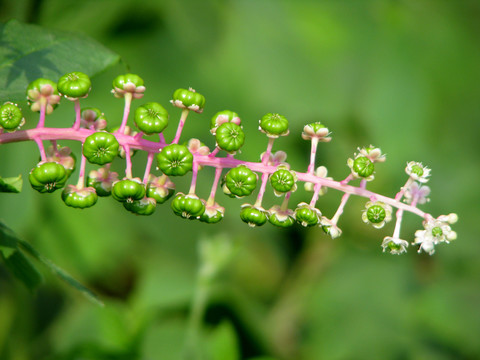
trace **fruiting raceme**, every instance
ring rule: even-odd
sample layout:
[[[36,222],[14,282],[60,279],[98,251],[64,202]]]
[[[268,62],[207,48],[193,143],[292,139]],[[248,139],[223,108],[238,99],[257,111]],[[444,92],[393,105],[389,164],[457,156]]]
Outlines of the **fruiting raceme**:
[[[132,102],[142,98],[146,88],[142,78],[134,74],[121,75],[114,79],[112,94],[125,101],[122,124],[111,132],[105,131],[107,120],[98,108],[80,108],[80,99],[87,96],[91,88],[91,80],[80,71],[63,75],[57,83],[47,79],[37,79],[27,87],[27,98],[32,110],[40,113],[37,127],[26,131],[20,129],[24,122],[22,111],[15,103],[7,102],[0,107],[0,144],[32,140],[37,143],[41,160],[30,173],[29,178],[32,188],[44,194],[67,186],[61,196],[66,205],[82,209],[94,206],[99,197],[110,196],[122,203],[126,210],[138,215],[152,215],[158,204],[166,203],[172,196],[171,207],[175,215],[212,224],[222,220],[225,210],[215,199],[219,187],[230,197],[246,197],[258,189],[256,201],[252,204],[242,204],[239,217],[250,226],[260,226],[268,222],[278,227],[301,226],[319,226],[334,239],[343,233],[337,225],[351,194],[368,199],[361,218],[367,224],[379,229],[392,218],[392,208],[396,208],[396,224],[393,236],[386,236],[381,247],[394,254],[404,253],[409,243],[399,237],[404,211],[421,216],[426,230],[418,230],[414,244],[420,245],[418,249],[432,254],[435,245],[457,239],[450,227],[456,214],[445,215],[435,218],[419,209],[416,205],[425,203],[431,190],[423,184],[429,180],[430,170],[420,162],[410,161],[405,170],[407,177],[406,183],[393,198],[367,190],[367,182],[374,180],[375,165],[386,160],[380,149],[371,145],[358,150],[347,162],[350,172],[344,180],[336,181],[326,176],[327,170],[323,165],[317,168],[315,159],[318,143],[331,141],[330,132],[320,121],[305,125],[301,137],[311,143],[308,169],[304,172],[291,169],[284,152],[272,152],[274,141],[290,133],[286,116],[270,112],[259,119],[259,130],[268,137],[268,145],[259,162],[243,161],[235,157],[246,140],[238,113],[228,110],[218,111],[204,127],[216,137],[216,147],[212,151],[197,139],[179,142],[190,110],[201,114],[205,106],[205,97],[191,88],[174,90],[171,103],[182,111],[174,139],[168,142],[162,133],[169,123],[169,114],[161,104],[154,102],[140,104],[134,112],[132,121],[140,132],[136,133],[127,126]],[[60,101],[60,94],[75,102],[75,118],[72,128],[45,128],[45,116],[51,114]],[[328,187],[344,193],[337,211],[329,220],[316,206],[318,197],[325,194]],[[206,167],[216,168],[209,198],[204,200],[196,194],[197,172]],[[83,144],[77,185],[66,184],[75,167],[76,158],[67,147],[58,145],[60,140],[75,140]],[[132,176],[132,156],[137,151],[147,151],[147,160],[143,179]],[[169,177],[185,175],[192,172],[190,191],[175,193],[175,185]],[[282,203],[265,210],[262,203],[267,186],[271,186],[276,196],[283,198]],[[290,194],[298,189],[298,182],[304,182],[306,200],[289,207]],[[120,181],[117,173],[110,171],[112,161],[125,161],[125,177]],[[433,222],[437,228],[447,228],[451,235],[442,237],[430,230]],[[103,166],[85,176],[86,162]],[[162,174],[158,175],[150,173],[155,159]],[[50,141],[52,145],[45,151],[44,141]],[[357,187],[348,183],[357,180],[361,181]]]

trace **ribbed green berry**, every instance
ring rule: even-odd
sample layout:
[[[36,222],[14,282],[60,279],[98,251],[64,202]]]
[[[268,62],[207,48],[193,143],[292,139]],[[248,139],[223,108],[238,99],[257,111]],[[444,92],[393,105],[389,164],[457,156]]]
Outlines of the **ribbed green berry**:
[[[112,162],[119,152],[119,144],[114,135],[106,132],[96,132],[87,137],[83,145],[83,153],[86,158],[89,162],[94,164],[103,165]]]
[[[147,187],[147,197],[155,199],[155,201],[159,204],[161,204],[165,202],[172,197],[175,192],[175,189],[173,188],[156,187],[151,184],[150,183]]]
[[[29,180],[33,188],[41,193],[50,193],[56,190],[64,187],[66,182],[68,178],[67,172],[63,166],[57,163],[53,162],[47,162],[45,163],[40,163],[33,169],[31,171],[29,175]]]
[[[123,202],[123,206],[129,211],[135,214],[140,215],[146,216],[151,215],[155,212],[156,208],[156,201],[153,199],[148,197],[144,197],[144,198],[130,202],[126,201],[127,202]]]
[[[215,137],[216,137],[217,146],[221,149],[226,151],[230,153],[234,153],[240,149],[243,145],[245,140],[245,136],[243,131],[241,127],[234,123],[224,123],[217,128]]]
[[[371,160],[364,156],[359,156],[354,160],[353,165],[353,171],[359,175],[361,177],[367,178],[368,177],[372,175],[374,171],[374,165]]]
[[[13,130],[18,128],[24,122],[24,118],[21,110],[16,104],[9,102],[5,102],[0,108],[0,125],[3,129],[8,130]]]
[[[205,211],[205,207],[204,202],[195,195],[190,194],[186,195],[182,193],[178,193],[173,200],[171,204],[171,208],[175,214],[184,218],[192,220],[199,218]]]
[[[57,84],[58,91],[65,96],[71,98],[79,98],[86,97],[91,89],[91,81],[88,75],[84,73],[80,72],[72,72],[62,76],[58,81]]]
[[[294,175],[290,170],[284,169],[278,169],[271,175],[270,180],[271,185],[274,189],[276,193],[285,193],[291,191],[294,187],[296,183],[296,179]]]
[[[31,82],[28,86],[26,92],[28,101],[30,105],[32,111],[37,112],[41,110],[42,106],[45,106],[45,110],[46,114],[52,113],[54,109],[60,101],[60,96],[58,92],[56,83],[48,79],[43,78],[39,78]]]
[[[246,166],[244,165],[240,165],[235,168],[233,168],[226,174],[225,179],[225,184],[229,191],[234,195],[238,197],[242,197],[250,195],[255,189],[257,184],[257,175]]]
[[[302,203],[297,207],[294,214],[296,221],[300,224],[305,227],[310,227],[318,224],[320,219],[319,218],[320,215],[318,210],[305,203]]]
[[[144,83],[143,79],[139,76],[135,74],[127,73],[129,74],[120,75],[116,77],[113,81],[112,86],[115,90],[115,88],[122,90],[129,90],[127,84],[131,84],[135,85],[135,87],[143,86],[145,84]]]
[[[263,209],[250,205],[244,205],[240,212],[240,217],[243,222],[247,223],[250,227],[260,226],[264,225],[268,220],[267,216],[267,212]]]
[[[182,176],[193,169],[193,156],[186,146],[177,144],[171,144],[163,148],[161,152],[156,155],[157,162],[160,169],[165,175],[172,176]]]
[[[281,217],[277,214],[271,214],[269,217],[269,222],[274,225],[280,227],[285,228],[293,226],[295,224],[295,220],[292,216]]]
[[[265,133],[268,137],[275,138],[281,136],[288,135],[289,130],[288,129],[289,124],[287,119],[283,115],[277,114],[268,113],[263,116],[259,122],[260,126],[260,130]]]
[[[163,106],[158,103],[154,102],[149,102],[139,107],[135,110],[134,121],[139,130],[148,135],[156,133],[160,133],[167,127],[168,123],[168,118],[169,116],[167,110]]]
[[[145,185],[141,183],[134,180],[128,179],[124,179],[114,183],[112,189],[112,197],[116,200],[120,202],[131,202],[142,199],[146,195]]]
[[[203,109],[205,105],[205,97],[191,88],[187,89],[179,88],[173,93],[173,97],[172,104],[177,107],[192,110],[199,113],[203,112]]]
[[[79,189],[73,185],[68,185],[62,193],[62,199],[66,205],[70,207],[82,209],[90,207],[96,204],[98,197],[94,188],[90,187]]]
[[[87,177],[87,186],[94,188],[98,196],[102,197],[106,197],[111,195],[112,187],[114,182],[118,181],[118,173],[110,171],[108,167],[104,167],[97,170],[91,170]]]
[[[204,222],[210,224],[218,223],[219,222],[223,219],[224,215],[220,210],[217,210],[212,213],[210,211],[209,213],[205,212],[200,216],[199,220],[202,222]]]
[[[366,214],[367,217],[370,222],[374,224],[380,223],[385,220],[386,215],[386,211],[384,207],[380,205],[372,205],[367,209]]]

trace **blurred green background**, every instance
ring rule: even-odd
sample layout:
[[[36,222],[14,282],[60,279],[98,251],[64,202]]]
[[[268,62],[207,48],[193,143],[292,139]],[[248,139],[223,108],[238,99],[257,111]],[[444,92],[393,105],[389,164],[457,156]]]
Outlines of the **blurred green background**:
[[[238,217],[240,204],[255,200],[234,200],[219,194],[217,201],[227,208],[223,222],[213,226],[174,217],[167,202],[148,218],[133,216],[111,199],[101,199],[94,208],[82,211],[65,207],[58,193],[48,196],[34,192],[26,182],[22,194],[1,194],[0,218],[46,256],[95,291],[106,304],[101,309],[45,271],[46,283],[32,294],[0,266],[0,359],[35,359],[233,359],[480,359],[480,244],[478,240],[480,125],[480,2],[471,0],[342,0],[338,1],[274,0],[132,1],[13,0],[0,2],[0,21],[15,19],[55,29],[84,33],[121,55],[122,62],[93,79],[93,90],[83,104],[100,108],[111,122],[120,124],[123,102],[110,95],[111,79],[130,70],[144,78],[147,89],[143,101],[158,101],[168,109],[172,119],[165,136],[172,139],[180,112],[168,103],[175,88],[192,86],[208,99],[203,115],[191,114],[182,138],[196,137],[213,147],[214,141],[208,130],[210,117],[219,110],[230,109],[239,113],[248,139],[239,158],[255,162],[268,144],[265,136],[257,131],[259,117],[268,112],[279,112],[290,120],[290,135],[275,142],[274,150],[286,150],[291,167],[303,172],[308,163],[309,144],[299,136],[305,123],[320,120],[332,130],[333,142],[319,146],[317,165],[325,165],[336,180],[348,175],[346,160],[360,146],[374,144],[387,153],[387,162],[377,167],[376,179],[368,188],[392,196],[407,179],[403,169],[408,161],[421,161],[432,169],[431,202],[421,207],[435,216],[456,212],[458,241],[438,247],[434,256],[416,253],[414,246],[402,257],[381,253],[381,240],[393,233],[393,222],[376,231],[360,221],[364,199],[351,198],[339,224],[345,235],[333,241],[318,228],[281,230],[269,225],[251,230]],[[34,143],[19,143],[0,147],[1,176],[26,175],[39,159]],[[73,120],[73,105],[65,101],[47,120],[48,126],[70,126]],[[342,194],[331,190],[317,204],[327,217],[333,216]],[[223,262],[215,278],[205,285],[198,276],[198,269],[212,261]],[[402,229],[402,238],[412,241],[421,219],[407,214]],[[190,315],[192,304],[203,300],[207,302],[199,333]],[[207,168],[200,174],[199,195],[207,198],[214,172]],[[134,175],[142,176],[146,157],[138,153],[134,159]],[[292,198],[292,205],[310,199],[301,186]],[[268,189],[264,205],[268,208],[279,201]],[[189,179],[177,179],[177,190],[187,191]],[[185,344],[192,340],[195,350],[185,357]],[[120,160],[115,169],[123,171]],[[78,144],[71,145],[78,154]]]

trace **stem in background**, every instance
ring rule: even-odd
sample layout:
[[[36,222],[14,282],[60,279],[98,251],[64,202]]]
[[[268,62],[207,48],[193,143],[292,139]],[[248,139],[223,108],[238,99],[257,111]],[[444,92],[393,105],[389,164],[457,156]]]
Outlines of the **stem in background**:
[[[215,197],[218,186],[219,180],[220,179],[223,168],[219,167],[218,166],[215,170],[215,175],[213,184],[211,190],[210,195],[207,201],[207,205],[211,206],[212,205],[215,203]]]
[[[124,112],[122,122],[120,127],[118,131],[121,134],[125,134],[125,129],[127,122],[130,110],[130,108],[132,100],[132,93],[128,92],[126,92],[124,96],[125,101]]]
[[[77,184],[77,189],[81,189],[84,188],[85,184],[85,177],[86,159],[85,157],[82,153],[81,160],[81,161],[79,173],[79,178]]]
[[[312,174],[313,174],[315,166],[315,161],[318,143],[318,139],[317,137],[313,137],[311,140],[311,146],[310,163],[308,167],[307,173]]]
[[[147,184],[151,169],[151,167],[153,162],[154,154],[153,152],[149,152],[148,154],[146,167],[144,175],[143,182],[145,184]]]
[[[189,109],[183,109],[182,112],[181,116],[177,129],[176,134],[172,142],[172,144],[178,144],[182,131],[186,121],[186,119],[189,113]]]
[[[191,186],[190,187],[189,194],[195,194],[196,184],[197,180],[198,168],[198,164],[194,159],[193,163],[192,174]]]
[[[126,171],[125,169],[126,178],[131,179],[132,177],[132,166],[130,150],[130,146],[129,145],[125,145],[122,147],[124,147],[126,162]]]
[[[74,100],[74,105],[76,118],[72,128],[75,130],[76,130],[80,129],[81,119],[81,111],[79,98]]]
[[[331,221],[333,225],[336,225],[338,221],[344,210],[344,208],[350,196],[350,194],[346,193],[342,196],[341,202],[335,214],[332,218]]]

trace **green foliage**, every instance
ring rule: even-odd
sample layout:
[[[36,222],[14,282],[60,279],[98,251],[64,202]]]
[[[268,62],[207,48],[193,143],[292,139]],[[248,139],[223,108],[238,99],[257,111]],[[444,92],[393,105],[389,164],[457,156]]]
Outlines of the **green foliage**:
[[[11,20],[4,24],[0,24],[2,47],[0,54],[0,101],[18,101],[24,99],[26,85],[39,77],[57,79],[62,75],[74,69],[80,69],[88,75],[93,76],[119,61],[119,56],[93,40],[78,34],[72,34],[67,31],[49,30],[35,25],[25,24],[15,20]]]

